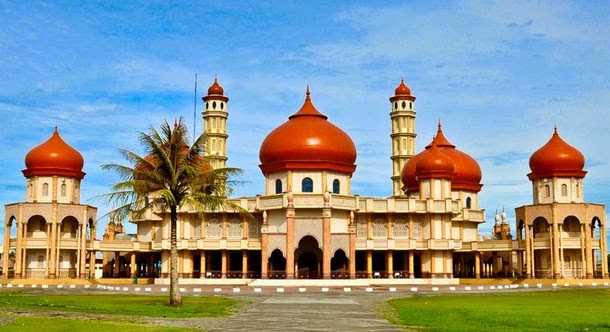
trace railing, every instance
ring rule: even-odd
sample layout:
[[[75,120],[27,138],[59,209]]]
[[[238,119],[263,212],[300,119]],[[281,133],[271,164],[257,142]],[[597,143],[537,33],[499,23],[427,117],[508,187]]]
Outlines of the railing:
[[[285,279],[286,277],[286,275],[285,271],[281,270],[283,271],[270,271],[267,273],[267,277],[270,279]]]

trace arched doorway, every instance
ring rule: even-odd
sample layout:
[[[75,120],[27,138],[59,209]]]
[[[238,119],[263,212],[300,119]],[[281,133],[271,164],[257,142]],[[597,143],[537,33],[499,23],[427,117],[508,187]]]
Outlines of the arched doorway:
[[[334,254],[333,258],[331,260],[331,278],[349,278],[349,260],[346,256],[345,252],[341,249],[338,249]]]
[[[309,235],[302,238],[299,242],[298,248],[295,251],[297,278],[305,278],[314,279],[321,278],[322,274],[322,251],[319,247],[318,241],[312,236]]]
[[[282,279],[286,277],[286,259],[283,254],[281,250],[275,249],[272,253],[268,261],[269,266],[268,273],[268,277],[272,279]]]

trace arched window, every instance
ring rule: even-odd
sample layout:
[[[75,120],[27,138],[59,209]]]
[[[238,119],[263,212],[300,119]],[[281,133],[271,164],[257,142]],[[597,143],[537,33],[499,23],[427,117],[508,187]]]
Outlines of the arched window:
[[[468,197],[466,199],[466,208],[470,209],[471,207],[471,199],[472,198]]]
[[[302,180],[302,192],[313,192],[313,182],[311,178],[307,177]]]
[[[275,184],[275,193],[277,194],[281,194],[283,191],[282,185],[282,181],[280,179],[276,179]]]
[[[44,183],[42,187],[42,195],[44,196],[48,196],[48,192],[49,186],[47,183]]]
[[[338,179],[334,179],[332,185],[334,195],[335,194],[339,194],[340,192],[340,181]]]
[[[566,184],[562,184],[561,186],[561,190],[562,196],[567,196],[568,194],[567,186]]]
[[[550,197],[550,187],[549,185],[545,185],[545,197]]]
[[[66,195],[66,184],[64,183],[62,183],[60,191],[60,195],[63,197],[67,196]]]

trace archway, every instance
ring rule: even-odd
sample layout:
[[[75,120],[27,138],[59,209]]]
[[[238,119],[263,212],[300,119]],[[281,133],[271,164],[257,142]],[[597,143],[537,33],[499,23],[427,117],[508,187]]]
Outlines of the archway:
[[[283,254],[281,250],[275,249],[272,253],[268,260],[269,267],[268,272],[268,277],[274,279],[280,279],[285,278],[286,274],[286,259]]]
[[[345,252],[341,248],[335,251],[334,255],[331,260],[331,278],[350,278],[349,271],[349,260],[346,256]]]
[[[300,240],[298,247],[295,251],[297,278],[307,278],[312,279],[321,278],[322,274],[322,251],[319,247],[318,241],[312,236],[307,235]]]

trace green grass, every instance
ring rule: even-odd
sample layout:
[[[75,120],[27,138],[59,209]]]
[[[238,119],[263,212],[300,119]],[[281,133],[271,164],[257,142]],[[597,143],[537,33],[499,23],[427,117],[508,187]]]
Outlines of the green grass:
[[[226,315],[237,305],[237,301],[221,297],[183,297],[183,307],[175,308],[167,305],[169,301],[168,296],[139,295],[129,294],[54,294],[34,293],[22,291],[1,291],[0,296],[0,311],[5,308],[60,312],[78,312],[94,314],[110,314],[136,316],[178,318],[211,317]]]
[[[0,331],[24,331],[28,332],[35,331],[55,332],[70,331],[86,331],[90,332],[99,331],[145,332],[158,332],[189,331],[189,329],[183,328],[174,328],[162,326],[153,326],[142,323],[144,322],[131,321],[123,319],[111,320],[89,320],[73,318],[57,317],[50,317],[31,315],[0,314]]]
[[[411,330],[426,331],[591,331],[610,331],[610,289],[571,289],[553,291],[485,294],[456,294],[420,296],[390,300],[389,304],[393,309],[389,319]]]
[[[71,293],[49,294],[34,291],[20,290],[1,290],[0,295],[0,331],[42,331],[46,332],[61,331],[170,331],[190,331],[194,329],[187,327],[173,327],[150,324],[151,320],[159,319],[162,324],[169,323],[163,318],[196,318],[217,317],[227,315],[234,311],[243,302],[221,297],[189,296],[183,296],[183,307],[177,308],[168,306],[169,296],[122,294],[105,294]]]

